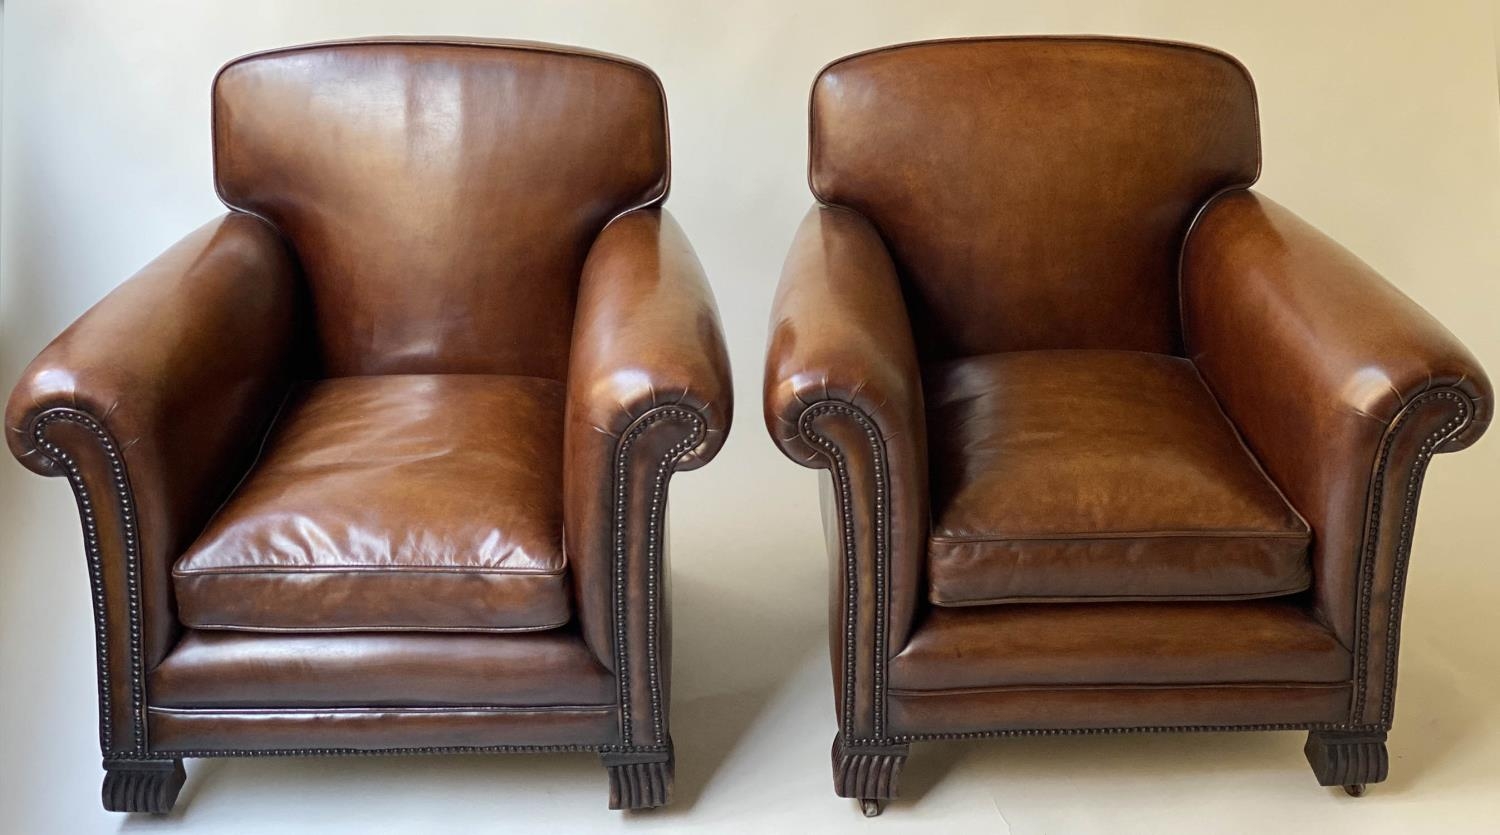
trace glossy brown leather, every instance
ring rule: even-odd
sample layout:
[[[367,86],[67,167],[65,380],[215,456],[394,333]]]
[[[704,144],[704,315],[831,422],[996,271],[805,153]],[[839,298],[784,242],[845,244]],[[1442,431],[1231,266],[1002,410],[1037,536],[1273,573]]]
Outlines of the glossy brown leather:
[[[1366,266],[1285,210],[1246,189],[1260,170],[1255,95],[1244,69],[1225,55],[1191,46],[1126,39],[1065,37],[943,41],[894,46],[835,61],[816,80],[811,98],[810,185],[820,202],[795,237],[773,308],[764,387],[767,429],[790,460],[823,470],[825,522],[833,571],[830,637],[841,743],[847,765],[943,734],[1331,726],[1375,734],[1392,724],[1401,605],[1423,472],[1431,456],[1472,444],[1490,420],[1492,388],[1476,362],[1449,333]],[[1281,594],[1268,600],[1041,603],[927,608],[928,586],[937,603],[979,602],[1085,591],[1096,596]],[[1100,533],[1178,533],[1149,547],[1096,538]],[[994,549],[996,535],[1046,538]]]
[[[147,722],[154,752],[164,755],[204,757],[260,752],[271,754],[302,752],[336,755],[366,752],[419,754],[437,751],[581,751],[612,744],[618,737],[618,710],[613,707],[472,707],[263,709],[186,709],[151,707]]]
[[[851,711],[860,729],[874,728],[875,706],[871,694],[878,664],[904,642],[922,595],[928,508],[926,434],[917,355],[895,268],[876,230],[859,215],[844,209],[819,206],[806,215],[794,239],[773,304],[764,386],[764,419],[770,434],[786,455],[803,466],[830,469],[830,565],[830,645],[840,712]],[[863,617],[850,610],[850,598],[884,602],[862,608]],[[850,632],[857,636],[852,653],[845,638]],[[877,621],[876,611],[891,615]]]
[[[952,361],[928,369],[924,379],[933,487],[933,517],[928,554],[931,602],[949,606],[1048,601],[1239,599],[1290,594],[1306,589],[1311,580],[1308,527],[1259,469],[1187,359],[1138,352],[1067,350],[1000,353]]]
[[[613,678],[597,661],[573,628],[512,635],[382,633],[253,635],[223,631],[187,631],[168,657],[151,672],[148,685],[152,705],[192,709],[468,706],[612,706],[616,697]]]
[[[1175,275],[1182,234],[1203,201],[1224,188],[1251,184],[1260,170],[1255,90],[1243,67],[1227,55],[1200,47],[1115,39],[1062,37],[955,40],[908,44],[850,56],[828,65],[814,83],[811,102],[810,181],[818,200],[855,209],[878,229],[901,273],[923,359],[942,359],[1008,350],[1103,347],[1172,353],[1179,346]]]
[[[607,749],[612,756],[669,758],[670,615],[666,587],[666,484],[674,471],[705,465],[724,443],[732,408],[727,358],[712,294],[681,229],[658,208],[669,181],[664,96],[654,74],[628,59],[543,44],[419,38],[330,43],[276,50],[230,62],[214,84],[216,185],[233,212],[189,237],[82,317],[35,361],[9,401],[6,423],[13,453],[39,473],[69,476],[79,497],[100,625],[101,743],[107,762],[215,754],[532,748]],[[545,629],[517,634],[433,634],[419,630]],[[183,556],[175,589],[169,569]]]
[[[890,664],[891,691],[928,692],[1078,685],[1176,685],[1272,683],[1348,683],[1351,675],[1350,655],[1328,629],[1296,602],[1283,600],[1189,603],[1047,604],[931,609],[917,626],[909,643]]]
[[[1246,685],[1227,684],[1196,686],[1105,685],[1058,688],[1016,688],[933,695],[907,693],[890,696],[891,725],[913,735],[930,737],[958,734],[1105,731],[1292,729],[1340,722],[1347,716],[1351,690],[1348,684],[1292,684]]]
[[[287,631],[424,630],[487,631],[548,629],[570,620],[570,596],[562,547],[562,479],[563,383],[540,378],[479,375],[395,375],[324,380],[301,386],[281,413],[256,466],[173,569],[181,622],[194,628]]]
[[[412,39],[319,44],[258,53],[227,64],[213,85],[216,186],[225,204],[266,217],[288,237],[300,257],[312,298],[320,355],[328,375],[467,372],[564,378],[579,271],[595,235],[616,214],[663,200],[668,188],[668,146],[664,96],[657,76],[639,63],[609,55],[539,44],[477,40],[434,42]]]
[[[654,696],[670,674],[663,637],[670,631],[670,612],[664,608],[653,632],[652,618],[643,606],[616,608],[617,582],[630,600],[660,599],[669,569],[665,554],[666,483],[674,471],[698,468],[714,457],[725,441],[732,413],[732,383],[716,305],[701,266],[678,223],[662,209],[632,211],[611,222],[595,243],[583,268],[568,373],[564,454],[564,533],[569,563],[575,579],[578,617],[587,643],[610,671],[629,670],[631,713],[638,718],[664,714],[669,705]],[[658,742],[655,723],[633,724],[636,742]]]
[[[1267,470],[1314,529],[1314,605],[1346,644],[1367,648],[1369,697],[1358,721],[1389,721],[1389,699],[1374,688],[1393,689],[1389,622],[1399,615],[1399,599],[1381,591],[1364,621],[1359,613],[1362,588],[1386,589],[1399,581],[1410,539],[1420,474],[1430,454],[1463,449],[1484,433],[1493,411],[1493,386],[1472,354],[1441,324],[1348,251],[1281,206],[1252,191],[1225,194],[1206,209],[1185,244],[1182,273],[1183,318],[1188,350],[1209,386]],[[1370,572],[1368,584],[1359,577],[1362,562]]]
[[[293,367],[294,336],[300,305],[297,268],[273,229],[254,217],[232,212],[199,228],[114,290],[54,340],[24,371],[7,404],[7,441],[19,461],[43,475],[65,475],[63,466],[36,446],[35,420],[54,409],[74,410],[99,424],[123,460],[134,513],[131,525],[123,522],[108,459],[98,437],[69,424],[53,424],[47,435],[79,463],[100,528],[101,564],[124,566],[127,534],[140,542],[143,659],[153,665],[168,653],[178,630],[169,574],[172,561],[186,548],[245,470],[286,390]],[[105,605],[114,636],[127,637],[123,624],[127,607],[122,587]],[[122,665],[111,680],[121,687],[129,679]],[[125,645],[111,658],[123,662]]]

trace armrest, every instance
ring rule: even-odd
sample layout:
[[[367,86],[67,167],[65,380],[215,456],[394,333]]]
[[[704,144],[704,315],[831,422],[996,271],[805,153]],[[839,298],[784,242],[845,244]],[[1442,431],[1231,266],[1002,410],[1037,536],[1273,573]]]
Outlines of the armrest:
[[[633,739],[628,728],[624,744],[665,744],[664,728],[638,719],[649,714],[660,720],[661,703],[647,700],[665,652],[659,641],[666,612],[657,610],[664,567],[666,487],[674,470],[700,467],[715,456],[726,438],[732,412],[732,384],[716,304],[697,258],[678,224],[662,209],[628,211],[608,224],[591,247],[580,281],[568,373],[564,461],[564,523],[568,555],[576,582],[580,618],[586,640],[606,667],[618,672],[637,720]],[[614,595],[616,575],[624,577],[624,596]]]
[[[1491,419],[1491,386],[1474,357],[1437,321],[1353,255],[1284,208],[1253,192],[1236,190],[1208,205],[1183,245],[1181,288],[1185,346],[1214,394],[1268,472],[1314,529],[1314,600],[1319,613],[1356,657],[1357,690],[1368,682],[1371,693],[1355,700],[1353,722],[1389,719],[1377,684],[1393,688],[1395,638],[1399,626],[1400,598],[1421,476],[1431,454],[1463,448],[1477,439]]]
[[[177,631],[169,574],[171,562],[184,550],[244,472],[286,390],[298,286],[295,263],[274,230],[256,217],[232,212],[199,228],[109,294],[56,338],[26,369],[9,399],[5,417],[10,450],[27,467],[46,476],[66,475],[78,495],[101,628],[108,613],[112,687],[140,686],[141,671],[156,664],[170,648]],[[132,738],[134,717],[104,716],[106,752]],[[121,691],[112,704],[131,705],[128,692]]]
[[[856,211],[818,205],[804,219],[792,244],[773,306],[764,390],[766,426],[784,454],[801,465],[832,470],[833,514],[829,536],[838,543],[835,574],[844,580],[831,590],[831,635],[845,739],[882,736],[883,682],[871,673],[901,649],[909,634],[923,586],[928,507],[925,417],[917,354],[896,268],[876,229]],[[860,611],[859,602],[880,598],[875,611]],[[845,646],[850,623],[857,637]]]

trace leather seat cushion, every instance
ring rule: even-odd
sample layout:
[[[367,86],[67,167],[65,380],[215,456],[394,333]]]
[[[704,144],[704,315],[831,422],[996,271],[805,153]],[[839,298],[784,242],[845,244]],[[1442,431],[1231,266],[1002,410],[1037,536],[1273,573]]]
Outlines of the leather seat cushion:
[[[930,598],[936,605],[955,606],[1031,601],[1228,600],[1286,595],[1307,589],[1311,581],[1309,527],[1264,474],[1187,358],[1129,351],[1063,350],[1004,353],[967,358],[928,368],[925,378],[933,499],[929,556]]]
[[[402,375],[336,378],[307,384],[295,393],[276,422],[257,464],[173,570],[181,622],[193,628],[302,632],[376,630],[508,631],[550,629],[570,620],[570,600],[562,542],[561,471],[564,386],[542,378],[476,375]]]

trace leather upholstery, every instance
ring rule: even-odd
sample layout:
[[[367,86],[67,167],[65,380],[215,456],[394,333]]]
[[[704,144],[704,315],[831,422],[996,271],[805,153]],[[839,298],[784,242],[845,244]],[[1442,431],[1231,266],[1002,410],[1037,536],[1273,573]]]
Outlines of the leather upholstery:
[[[952,361],[929,369],[924,379],[932,460],[933,516],[928,556],[932,603],[951,606],[1005,602],[1252,598],[1298,593],[1310,585],[1309,528],[1259,469],[1187,359],[1137,352],[1065,350],[1003,353]]]
[[[1352,254],[1279,205],[1259,194],[1241,191],[1225,195],[1207,208],[1185,244],[1183,266],[1183,316],[1189,354],[1219,401],[1271,475],[1317,531],[1314,551],[1316,605],[1346,643],[1354,641],[1357,562],[1365,543],[1367,504],[1379,442],[1405,408],[1430,392],[1451,389],[1467,401],[1467,417],[1436,451],[1462,449],[1482,434],[1493,412],[1492,385],[1472,354],[1437,321]]]
[[[193,628],[297,631],[406,630],[500,631],[554,628],[569,621],[570,604],[561,537],[563,384],[542,378],[475,375],[398,375],[337,378],[302,386],[283,410],[254,469],[174,568],[180,620]]]
[[[818,200],[858,210],[878,229],[903,277],[918,345],[927,360],[1013,350],[1060,348],[1112,348],[1172,353],[1180,346],[1174,275],[1183,231],[1204,201],[1223,188],[1250,185],[1259,173],[1259,138],[1254,87],[1243,67],[1227,55],[1200,47],[1096,38],[1007,38],[925,42],[878,50],[841,59],[825,68],[814,84],[811,103],[810,182]]]
[[[701,266],[680,226],[662,209],[633,211],[614,220],[595,241],[583,269],[568,374],[564,445],[564,525],[568,556],[576,581],[576,606],[585,639],[608,669],[627,678],[623,700],[634,718],[626,742],[663,745],[670,705],[665,696],[671,672],[661,647],[669,645],[670,611],[664,606],[655,614],[642,605],[619,607],[619,589],[632,601],[662,600],[669,569],[665,539],[667,482],[675,470],[699,468],[715,456],[726,439],[732,413],[732,383],[717,308]]]
[[[168,653],[178,629],[169,576],[172,561],[187,547],[248,466],[294,372],[295,329],[301,307],[297,267],[273,229],[249,215],[230,213],[203,225],[127,280],[56,338],[23,372],[6,407],[7,441],[18,460],[42,475],[64,475],[61,463],[37,446],[36,419],[57,410],[71,410],[97,425],[123,463],[133,512],[125,516],[102,440],[79,424],[53,423],[45,434],[80,464],[100,529],[101,564],[123,565],[133,537],[140,561],[143,657],[153,665]],[[126,604],[121,596],[107,610],[122,615]],[[121,685],[129,679],[122,668],[111,680]]]
[[[320,356],[327,374],[480,373],[564,378],[579,272],[590,245],[605,223],[625,210],[661,202],[668,188],[668,149],[664,96],[657,76],[639,63],[598,53],[518,42],[382,40],[312,45],[258,53],[227,64],[216,79],[213,92],[215,183],[226,205],[265,217],[286,235],[300,257],[312,299]]]
[[[40,474],[68,477],[78,497],[97,620],[104,803],[134,803],[142,770],[180,756],[469,750],[602,750],[621,805],[663,803],[670,780],[670,624],[665,502],[672,473],[705,465],[723,445],[733,408],[727,357],[712,293],[682,230],[659,207],[670,180],[664,97],[657,77],[637,62],[582,50],[523,42],[385,38],[292,47],[237,59],[222,70],[213,87],[215,182],[231,212],[185,239],[81,317],[34,361],[10,398],[5,417],[12,453]],[[620,786],[644,773],[656,783],[621,796]]]
[[[596,660],[573,628],[511,635],[445,634],[424,633],[276,634],[272,635],[193,630],[185,633],[170,655],[149,674],[151,704],[179,709],[272,708],[528,706],[612,706],[615,700],[614,679]]]
[[[1177,685],[1279,683],[1349,683],[1351,672],[1349,651],[1302,606],[1291,600],[1191,603],[1048,604],[930,609],[915,630],[911,642],[891,661],[890,682],[893,691],[927,692],[1022,687],[1093,685]]]
[[[829,633],[839,731],[833,759],[840,793],[885,798],[909,743],[946,736],[1175,729],[1319,728],[1331,735],[1382,736],[1392,723],[1401,607],[1423,474],[1432,455],[1470,445],[1490,422],[1493,390],[1474,358],[1425,312],[1331,240],[1248,187],[1260,172],[1255,92],[1244,69],[1229,56],[1186,45],[1123,38],[978,38],[900,45],[836,60],[817,77],[811,95],[809,183],[819,202],[795,235],[773,306],[764,388],[766,428],[788,459],[824,471],[824,513],[832,572]]]

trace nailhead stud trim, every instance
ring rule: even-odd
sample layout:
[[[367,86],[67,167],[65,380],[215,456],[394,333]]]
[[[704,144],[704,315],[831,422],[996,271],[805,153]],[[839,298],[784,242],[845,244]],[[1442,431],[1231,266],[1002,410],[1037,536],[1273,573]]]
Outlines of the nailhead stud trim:
[[[64,471],[73,489],[82,522],[94,609],[101,749],[107,759],[145,758],[148,749],[144,714],[145,696],[142,648],[140,561],[137,521],[125,464],[115,441],[98,421],[86,413],[76,409],[60,407],[44,411],[32,422],[31,433],[34,445],[44,456]],[[134,733],[133,746],[115,750],[113,735],[113,715],[116,708],[112,696],[103,560],[94,499],[90,494],[77,462],[63,448],[46,437],[47,427],[60,422],[75,423],[90,432],[101,445],[109,464],[114,500],[120,517],[125,549],[126,594],[129,650],[127,665],[130,682],[130,718]]]
[[[625,749],[641,751],[665,751],[670,749],[666,733],[660,667],[661,567],[664,548],[666,490],[670,477],[680,461],[702,442],[706,435],[706,420],[695,411],[679,406],[659,406],[642,415],[617,443],[614,460],[613,602],[614,616],[614,657],[620,709],[621,739]],[[663,420],[682,421],[691,425],[692,432],[667,450],[657,463],[651,489],[646,548],[647,636],[646,659],[652,728],[656,742],[648,746],[635,746],[630,687],[630,672],[627,633],[627,557],[628,464],[631,448],[647,429]]]
[[[820,416],[831,414],[851,418],[862,428],[869,445],[875,477],[874,523],[876,544],[875,555],[875,589],[873,681],[873,734],[877,739],[884,734],[886,711],[885,667],[888,641],[886,618],[889,607],[888,475],[884,443],[877,427],[864,413],[850,404],[838,401],[822,401],[806,409],[798,420],[799,432],[807,442],[829,458],[839,493],[838,506],[844,552],[845,619],[843,657],[843,735],[845,739],[856,739],[855,716],[857,629],[858,619],[857,558],[852,511],[853,498],[847,462],[841,449],[832,441],[815,430],[813,423]]]
[[[1349,720],[1356,723],[1364,713],[1368,678],[1369,646],[1376,565],[1380,546],[1380,531],[1385,487],[1390,455],[1401,428],[1420,407],[1433,401],[1450,401],[1456,410],[1452,417],[1423,440],[1408,475],[1396,548],[1390,603],[1386,626],[1385,665],[1379,721],[1381,727],[1389,728],[1393,720],[1395,683],[1399,646],[1399,630],[1417,506],[1427,467],[1433,455],[1468,425],[1472,412],[1468,398],[1455,390],[1445,388],[1428,392],[1414,399],[1405,406],[1386,432],[1372,488],[1371,507],[1360,567],[1360,589],[1357,612],[1355,694]]]

